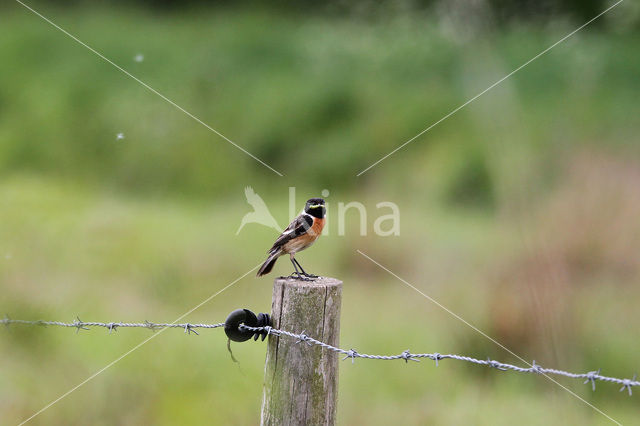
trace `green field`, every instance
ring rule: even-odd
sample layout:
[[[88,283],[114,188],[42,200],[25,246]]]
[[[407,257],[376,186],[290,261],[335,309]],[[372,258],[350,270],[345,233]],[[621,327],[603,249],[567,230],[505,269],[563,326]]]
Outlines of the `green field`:
[[[408,14],[376,19],[225,9],[169,13],[127,9],[56,8],[43,3],[37,10],[284,174],[281,178],[17,4],[2,6],[0,57],[0,310],[13,318],[100,321],[171,321],[259,264],[276,231],[249,224],[236,236],[241,217],[250,210],[242,191],[249,184],[263,197],[282,226],[288,221],[288,188],[295,185],[299,209],[307,198],[329,189],[329,234],[298,258],[307,269],[344,280],[341,346],[368,353],[441,352],[519,363],[513,357],[357,253],[361,250],[526,359],[576,373],[602,368],[602,374],[630,378],[639,367],[640,199],[639,147],[640,33],[623,23],[632,6],[623,4],[600,23],[578,33],[362,176],[356,174],[577,27],[565,21],[456,32],[431,14]],[[233,344],[238,364],[232,363],[222,330],[202,331],[198,337],[169,329],[35,418],[30,425],[255,424],[259,421],[265,343]],[[449,361],[412,363],[361,360],[340,363],[339,424],[610,424],[608,419],[557,385],[544,379]],[[0,425],[19,423],[151,335],[148,330],[93,331],[75,334],[73,330],[15,326],[0,330]],[[257,280],[252,273],[184,319],[190,322],[220,322],[237,307],[264,313],[270,309],[272,277],[291,272],[282,260],[271,275]],[[638,422],[638,395],[629,396],[613,384],[599,383],[595,393],[580,381],[561,378],[557,381],[622,424]],[[394,201],[401,210],[401,236],[381,237],[370,234],[380,201]],[[359,236],[357,215],[348,216],[346,236],[337,235],[337,202],[361,201],[368,209],[368,237]]]

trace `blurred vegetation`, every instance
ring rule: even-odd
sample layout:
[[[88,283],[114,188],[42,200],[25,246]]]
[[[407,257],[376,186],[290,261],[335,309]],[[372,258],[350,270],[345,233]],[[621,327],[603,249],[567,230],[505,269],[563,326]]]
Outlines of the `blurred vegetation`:
[[[412,6],[331,3],[317,11],[308,3],[293,10],[260,2],[237,8],[226,2],[211,9],[196,1],[183,9],[170,1],[97,7],[81,1],[67,8],[54,3],[34,3],[37,10],[285,175],[279,177],[17,4],[1,6],[3,33],[0,45],[0,309],[17,318],[171,321],[257,264],[275,236],[272,230],[251,224],[235,236],[241,218],[249,209],[242,189],[249,184],[263,197],[282,226],[288,219],[288,186],[297,187],[297,205],[329,188],[330,216],[340,201],[359,200],[369,208],[368,230],[376,217],[375,203],[393,200],[401,209],[401,237],[359,237],[357,220],[348,223],[347,236],[340,236],[329,215],[329,234],[299,258],[308,270],[345,279],[341,342],[366,352],[440,351],[518,362],[356,253],[359,248],[525,358],[574,372],[600,368],[607,374],[629,377],[638,366],[634,326],[639,322],[640,237],[639,154],[640,35],[637,30],[639,6],[624,3],[360,177],[354,175],[555,42],[607,6],[604,2],[508,3],[494,1],[466,7],[458,2],[417,2]],[[196,337],[168,330],[35,419],[32,424],[256,424],[259,415],[264,344],[234,345],[240,367],[231,362],[221,333],[207,331]],[[339,420],[341,424],[492,424],[607,423],[607,419],[545,379],[510,375],[451,363],[361,363],[341,365]],[[146,331],[123,330],[111,335],[13,327],[0,333],[0,423],[18,423],[147,337]],[[237,307],[269,310],[271,277],[257,281],[250,275],[187,318],[192,322],[218,322]],[[561,382],[623,424],[637,418],[637,401],[602,383],[596,392],[578,382]],[[275,274],[290,273],[285,261],[278,263]]]
[[[112,11],[52,11],[51,17],[107,56],[287,176],[287,184],[314,184],[353,188],[374,178],[373,173],[354,180],[354,170],[361,170],[567,33],[572,27],[566,25],[544,31],[525,28],[500,34],[493,32],[478,41],[473,34],[451,34],[444,23],[400,16],[375,26],[366,21],[337,18],[329,21],[313,16],[292,20],[285,16],[246,12],[240,17],[230,11],[206,14],[148,15],[138,10],[117,14]],[[214,194],[238,192],[228,182],[270,178],[271,172],[118,71],[26,11],[10,9],[0,52],[2,56],[1,123],[0,167],[5,171],[28,170],[68,179],[78,179],[134,193],[169,193],[207,198]],[[474,194],[473,199],[491,200],[489,191],[500,191],[489,182],[506,181],[513,173],[508,164],[498,165],[492,160],[498,143],[487,130],[502,131],[519,127],[504,144],[531,146],[526,162],[547,164],[564,146],[562,139],[598,144],[603,138],[619,140],[614,133],[632,134],[629,117],[634,116],[640,64],[637,33],[612,28],[605,45],[599,32],[585,31],[512,78],[477,106],[457,113],[454,124],[442,123],[394,159],[395,167],[380,164],[376,176],[394,175],[398,167],[419,168],[431,158],[451,163],[445,167],[451,171],[437,191],[450,191],[456,199],[461,185]],[[570,99],[556,96],[560,90],[570,90]],[[143,52],[146,60],[137,64],[133,56]],[[466,185],[480,176],[478,188]],[[116,141],[117,132],[125,135],[124,141]]]
[[[466,15],[469,19],[474,13],[481,12],[484,19],[489,18],[501,24],[509,24],[513,22],[547,21],[551,19],[571,19],[580,24],[598,14],[612,4],[604,0],[483,0],[474,2],[433,0],[354,0],[346,2],[342,0],[330,0],[319,3],[306,1],[297,2],[258,0],[243,1],[243,7],[254,9],[268,9],[282,15],[304,14],[323,15],[329,17],[347,14],[352,17],[380,18],[388,14],[424,12],[430,13],[438,9],[447,9],[449,13]],[[155,11],[175,13],[188,9],[211,8],[236,8],[238,3],[227,0],[138,0],[130,1],[118,0],[98,1],[76,0],[66,1],[54,0],[49,3],[67,7],[89,6],[93,8],[97,5],[127,7],[133,5]]]

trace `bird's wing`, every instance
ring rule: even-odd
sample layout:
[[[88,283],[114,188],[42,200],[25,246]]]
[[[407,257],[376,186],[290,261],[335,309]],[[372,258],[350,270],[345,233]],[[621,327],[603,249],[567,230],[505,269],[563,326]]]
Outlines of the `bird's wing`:
[[[270,252],[280,247],[292,239],[298,236],[305,234],[308,230],[313,224],[313,219],[310,215],[302,214],[295,218],[277,239],[270,250],[267,252]]]
[[[262,198],[254,191],[252,187],[248,186],[245,189],[245,195],[248,203],[257,211],[260,209],[269,211]]]

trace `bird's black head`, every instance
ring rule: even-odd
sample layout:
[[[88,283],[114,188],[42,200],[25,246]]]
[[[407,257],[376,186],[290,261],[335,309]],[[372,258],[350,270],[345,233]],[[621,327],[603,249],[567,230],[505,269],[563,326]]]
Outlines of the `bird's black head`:
[[[306,203],[305,208],[305,212],[317,218],[324,218],[326,212],[325,203],[324,199],[320,198],[310,198]]]

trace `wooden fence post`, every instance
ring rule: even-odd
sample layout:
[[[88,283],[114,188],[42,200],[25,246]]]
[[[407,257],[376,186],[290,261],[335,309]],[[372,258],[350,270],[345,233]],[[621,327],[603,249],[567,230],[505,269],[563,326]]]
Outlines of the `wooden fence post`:
[[[267,349],[261,419],[261,425],[335,425],[338,378],[338,357],[336,353],[317,346],[310,346],[302,342],[296,344],[291,339],[270,335]],[[304,332],[308,336],[335,346],[339,345],[339,331],[342,288],[342,282],[333,278],[321,277],[312,281],[302,281],[292,278],[275,278],[272,302],[272,317],[273,327],[297,333]]]

